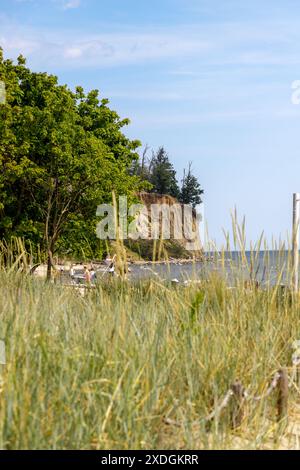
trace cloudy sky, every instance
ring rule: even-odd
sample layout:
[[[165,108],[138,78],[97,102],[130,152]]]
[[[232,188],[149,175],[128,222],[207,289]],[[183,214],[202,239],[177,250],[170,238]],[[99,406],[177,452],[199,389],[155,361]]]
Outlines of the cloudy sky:
[[[192,161],[195,172],[205,190],[204,208],[210,234],[220,246],[223,240],[222,228],[230,228],[230,211],[236,206],[240,215],[246,215],[248,239],[255,241],[264,229],[268,239],[284,237],[290,228],[292,192],[300,191],[300,106],[292,103],[292,83],[300,78],[300,4],[299,0],[151,0],[0,0],[0,43],[7,57],[14,58],[20,53],[26,56],[29,64],[34,70],[51,72],[59,76],[60,82],[73,87],[79,83],[87,89],[98,88],[103,96],[109,98],[112,106],[120,115],[132,119],[127,134],[154,148],[164,144],[181,177],[183,167]]]

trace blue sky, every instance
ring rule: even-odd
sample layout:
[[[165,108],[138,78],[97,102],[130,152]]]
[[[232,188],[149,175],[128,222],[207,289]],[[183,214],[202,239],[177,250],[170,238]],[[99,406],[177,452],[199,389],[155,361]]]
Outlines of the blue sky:
[[[160,144],[165,146],[180,176],[190,160],[205,191],[205,213],[211,237],[220,245],[223,241],[222,228],[230,228],[230,211],[236,206],[240,215],[246,215],[248,239],[255,241],[263,230],[270,241],[271,236],[284,238],[291,225],[291,209],[292,193],[300,190],[300,107],[291,103],[292,82],[300,79],[300,2],[295,0],[243,0],[151,0],[0,0],[0,42],[7,57],[15,58],[21,51],[28,59],[28,63],[34,70],[47,71],[58,75],[61,82],[73,87],[79,83],[87,89],[98,88],[122,117],[129,117],[132,123],[125,133],[156,149]]]

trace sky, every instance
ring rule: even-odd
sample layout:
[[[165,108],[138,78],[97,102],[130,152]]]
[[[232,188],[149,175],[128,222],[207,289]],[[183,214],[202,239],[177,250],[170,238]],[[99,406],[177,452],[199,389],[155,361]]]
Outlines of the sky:
[[[223,231],[231,228],[231,211],[236,207],[241,219],[245,215],[247,240],[255,242],[263,231],[270,244],[272,237],[284,239],[291,226],[293,192],[300,192],[300,100],[292,99],[300,74],[300,0],[150,0],[0,0],[0,42],[6,57],[15,58],[22,52],[32,70],[53,73],[72,88],[81,84],[86,90],[99,89],[102,97],[109,98],[111,107],[122,117],[130,117],[131,123],[125,133],[131,138],[137,138],[155,150],[162,145],[166,148],[180,178],[189,161],[205,192],[203,209],[210,236],[220,247],[224,241]]]

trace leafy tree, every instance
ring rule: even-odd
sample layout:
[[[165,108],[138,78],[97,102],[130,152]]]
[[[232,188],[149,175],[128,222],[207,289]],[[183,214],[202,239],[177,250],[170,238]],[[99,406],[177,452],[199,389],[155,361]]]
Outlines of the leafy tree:
[[[136,150],[140,143],[126,138],[120,129],[129,123],[128,119],[121,120],[116,112],[108,108],[108,100],[99,100],[98,91],[94,90],[87,94],[78,86],[75,93],[59,83],[57,77],[43,73],[34,73],[26,67],[25,59],[20,56],[16,65],[10,60],[4,60],[2,51],[0,48],[0,78],[6,85],[6,103],[0,106],[0,236],[7,238],[13,235],[21,236],[42,246],[48,258],[48,277],[50,277],[53,258],[61,239],[65,236],[71,226],[81,228],[87,224],[95,226],[96,205],[110,200],[112,189],[117,194],[126,194],[133,198],[134,192],[141,189],[140,177],[129,175],[129,169],[138,157]],[[81,234],[79,230],[77,234],[79,241]]]
[[[179,197],[180,192],[178,184],[176,178],[176,172],[172,164],[169,159],[168,155],[163,147],[160,147],[156,153],[154,154],[150,163],[149,172],[150,170],[150,182],[153,186],[152,192],[155,192],[161,194],[167,194],[172,196],[176,198]]]
[[[188,171],[184,170],[184,176],[182,181],[182,185],[180,195],[180,202],[191,205],[194,208],[202,202],[201,196],[204,192],[201,187],[196,177],[192,173],[192,165],[190,161]]]

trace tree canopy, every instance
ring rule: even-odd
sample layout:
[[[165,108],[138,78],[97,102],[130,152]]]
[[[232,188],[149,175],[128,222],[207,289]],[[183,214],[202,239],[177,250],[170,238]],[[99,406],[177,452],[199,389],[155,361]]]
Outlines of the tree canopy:
[[[164,147],[160,147],[157,152],[153,155],[151,160],[149,169],[150,175],[149,180],[153,187],[151,191],[161,194],[168,194],[176,198],[178,198],[180,194],[180,190],[177,181],[176,176],[176,172],[174,168]]]
[[[65,85],[60,85],[56,76],[45,73],[36,73],[27,68],[25,59],[20,55],[16,64],[4,58],[0,48],[0,79],[5,83],[6,93],[6,101],[0,107],[0,237],[8,238],[13,235],[22,236],[33,243],[42,246],[50,260],[59,244],[67,248],[67,238],[63,236],[71,230],[70,243],[80,240],[84,233],[93,238],[92,243],[96,243],[94,232],[94,225],[97,204],[110,201],[112,189],[117,194],[125,194],[132,198],[134,194],[142,188],[141,179],[135,175],[130,175],[129,170],[133,163],[138,158],[137,149],[141,143],[136,140],[130,140],[122,132],[122,128],[130,123],[128,119],[121,119],[116,112],[110,109],[108,100],[99,98],[99,93],[96,89],[86,94],[80,86],[73,92]]]
[[[192,173],[192,167],[190,161],[187,172],[184,169],[184,174],[182,182],[182,185],[180,193],[180,201],[184,204],[189,204],[194,208],[198,205],[202,203],[201,195],[204,193],[196,177]]]
[[[146,146],[139,161],[135,161],[131,168],[132,173],[151,183],[152,186],[151,191],[156,193],[168,195],[172,196],[178,199],[181,203],[189,205],[195,208],[198,205],[202,203],[201,197],[204,193],[198,180],[192,171],[191,161],[188,166],[188,170],[184,169],[183,179],[180,186],[177,180],[176,172],[172,163],[164,147],[160,147],[157,152],[152,152],[152,158],[147,159],[148,146]]]

